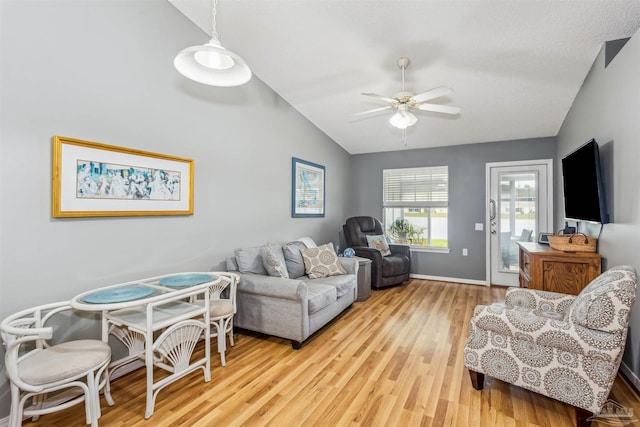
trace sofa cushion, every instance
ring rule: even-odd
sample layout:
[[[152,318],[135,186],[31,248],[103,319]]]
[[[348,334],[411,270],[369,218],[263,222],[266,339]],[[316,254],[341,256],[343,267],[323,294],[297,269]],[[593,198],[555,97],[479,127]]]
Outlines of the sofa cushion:
[[[263,265],[261,250],[262,247],[249,247],[247,248],[239,248],[235,250],[236,262],[238,266],[238,270],[242,273],[253,273],[255,274],[268,275]]]
[[[295,241],[286,244],[282,247],[286,266],[290,279],[296,279],[305,275],[305,267],[303,257],[301,251],[308,247],[303,242]]]
[[[387,256],[391,254],[385,235],[367,235],[366,238],[367,238],[368,246],[369,247],[377,249],[381,252],[382,256]]]
[[[316,248],[309,248],[302,251],[305,267],[305,271],[310,278],[314,279],[337,275],[348,274],[341,265],[331,243],[327,243]]]
[[[354,275],[350,274],[344,275],[338,275],[324,278],[320,279],[311,279],[305,276],[300,279],[309,285],[317,283],[321,280],[321,284],[326,285],[332,286],[336,288],[337,298],[340,298],[350,292],[352,293],[355,286],[356,282]]]
[[[310,315],[328,306],[337,300],[337,294],[336,287],[318,283],[309,283],[307,292],[308,302],[308,311]]]
[[[270,243],[261,249],[263,265],[269,276],[280,277],[285,278],[289,278],[289,276],[286,268],[282,251],[281,247],[274,248]]]
[[[317,247],[316,243],[314,241],[311,237],[305,236],[299,238],[297,238],[296,241],[302,242],[306,247],[307,248],[313,248]]]

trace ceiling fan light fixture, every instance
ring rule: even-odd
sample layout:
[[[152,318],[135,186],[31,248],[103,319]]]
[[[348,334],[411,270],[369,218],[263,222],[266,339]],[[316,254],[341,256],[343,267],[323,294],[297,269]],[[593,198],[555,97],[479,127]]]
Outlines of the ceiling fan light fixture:
[[[454,115],[459,114],[461,108],[444,105],[429,103],[425,102],[444,96],[452,92],[452,89],[448,87],[439,87],[423,92],[416,94],[405,90],[405,70],[409,65],[411,61],[406,56],[398,59],[397,64],[401,71],[401,91],[390,97],[367,92],[361,94],[363,95],[374,98],[387,104],[386,106],[369,110],[354,114],[354,116],[359,116],[386,110],[395,110],[394,114],[389,118],[389,123],[402,131],[402,141],[406,147],[406,129],[416,124],[418,119],[411,111],[426,111]]]
[[[417,122],[417,117],[411,113],[408,109],[406,104],[399,105],[396,113],[389,119],[389,123],[393,126],[399,129],[405,129],[416,124]]]
[[[216,10],[217,0],[212,1],[212,35],[210,41],[203,45],[188,47],[179,52],[174,61],[175,68],[184,76],[196,82],[213,86],[230,87],[245,84],[251,79],[252,73],[246,62],[238,55],[225,49],[219,42],[216,30]]]

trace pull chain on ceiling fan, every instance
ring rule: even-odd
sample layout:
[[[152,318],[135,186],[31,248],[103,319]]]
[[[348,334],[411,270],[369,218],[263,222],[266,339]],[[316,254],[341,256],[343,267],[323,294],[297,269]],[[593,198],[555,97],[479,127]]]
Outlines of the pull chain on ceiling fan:
[[[401,71],[401,91],[392,97],[388,97],[372,93],[362,93],[362,95],[372,97],[386,102],[390,105],[354,114],[353,116],[359,116],[386,110],[395,110],[395,112],[389,120],[390,124],[399,129],[403,130],[403,142],[405,141],[406,129],[416,124],[418,119],[412,112],[416,110],[436,112],[455,115],[460,112],[461,108],[425,102],[452,93],[452,89],[448,87],[439,87],[417,94],[405,90],[405,78],[404,73],[410,62],[409,58],[402,57],[398,59],[397,63]]]

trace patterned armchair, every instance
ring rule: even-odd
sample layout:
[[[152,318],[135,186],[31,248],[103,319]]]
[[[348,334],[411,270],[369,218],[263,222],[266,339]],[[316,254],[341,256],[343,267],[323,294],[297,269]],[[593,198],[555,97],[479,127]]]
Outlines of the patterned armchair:
[[[578,296],[516,288],[508,289],[504,304],[478,305],[470,322],[470,330],[464,353],[465,365],[469,370],[473,387],[479,391],[483,388],[484,374],[575,406],[578,426],[589,426],[592,414],[599,414],[606,402],[619,368],[626,341],[631,309],[635,300],[637,282],[635,269],[627,266],[619,266],[610,269],[593,280]]]

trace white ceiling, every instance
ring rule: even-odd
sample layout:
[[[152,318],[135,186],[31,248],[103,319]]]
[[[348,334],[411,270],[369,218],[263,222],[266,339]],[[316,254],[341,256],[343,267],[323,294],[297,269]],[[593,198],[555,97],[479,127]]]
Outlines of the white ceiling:
[[[437,113],[417,112],[418,123],[407,130],[407,149],[551,136],[556,135],[579,89],[604,42],[632,36],[640,26],[640,0],[477,0],[473,1],[441,0],[219,0],[217,8],[217,29],[222,45],[245,59],[253,73],[325,133],[352,154],[404,149],[400,131],[387,123],[391,113],[385,112],[354,120],[351,114],[385,105],[360,93],[369,91],[390,97],[400,90],[400,71],[396,64],[398,57],[409,57],[412,61],[405,74],[406,90],[418,93],[440,86],[450,86],[455,92],[431,102],[461,107],[461,115],[453,117]],[[211,0],[168,0],[205,32],[201,40],[193,40],[194,45],[206,43],[211,32]]]

